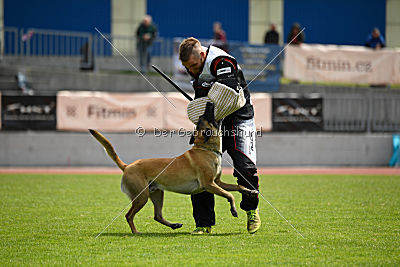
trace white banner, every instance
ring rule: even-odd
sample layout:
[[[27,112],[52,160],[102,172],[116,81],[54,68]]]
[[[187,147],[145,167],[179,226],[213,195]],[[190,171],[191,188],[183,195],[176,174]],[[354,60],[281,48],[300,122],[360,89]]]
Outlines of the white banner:
[[[166,125],[166,129],[178,129],[183,128],[187,130],[193,130],[194,125],[189,119],[186,111],[189,101],[185,98],[179,93],[167,93],[166,95],[171,102],[176,106],[176,110],[171,104],[170,106],[167,102],[167,107],[165,115]],[[257,130],[268,131],[272,130],[272,99],[270,94],[266,93],[251,93],[251,99],[253,104],[255,115],[255,122]],[[180,112],[176,112],[177,109]]]
[[[251,94],[251,99],[253,104],[254,110],[254,117],[257,131],[258,130],[262,130],[263,132],[272,130],[272,99],[271,94],[265,93],[255,93]]]
[[[57,129],[62,130],[85,131],[88,129],[93,129],[113,132],[133,132],[139,128],[147,130],[193,130],[194,126],[187,116],[187,105],[189,101],[179,93],[165,93],[165,98],[159,93],[128,93],[84,92],[78,92],[60,91],[57,96]],[[272,129],[271,115],[271,95],[264,93],[256,93],[251,95],[255,111],[255,122],[258,130],[269,131]]]
[[[355,46],[317,45],[311,45],[303,44],[300,46],[288,46],[285,51],[285,55],[284,74],[286,78],[296,80],[316,82],[318,81],[325,82],[340,82],[357,83],[380,84],[390,84],[398,82],[399,76],[395,74],[395,70],[396,60],[399,56],[399,51],[391,49],[373,50],[368,48]]]
[[[398,48],[395,50],[396,52],[394,67],[393,75],[394,79],[394,83],[399,84],[400,84],[400,48]]]
[[[57,129],[62,130],[78,130],[83,131],[92,128],[92,129],[108,131],[133,131],[140,126],[146,129],[162,128],[166,125],[163,119],[165,100],[160,97],[159,93],[146,93],[128,94],[116,93],[94,92],[74,92],[60,91],[57,96]]]
[[[169,93],[165,94],[168,99],[172,102],[174,106],[168,103],[165,103],[166,107],[166,110],[164,114],[165,125],[164,129],[173,130],[178,130],[182,129],[189,130],[194,130],[194,125],[188,118],[186,109],[189,102],[181,93],[177,92],[175,93]],[[191,97],[195,97],[192,94]],[[166,102],[165,100],[162,101]]]

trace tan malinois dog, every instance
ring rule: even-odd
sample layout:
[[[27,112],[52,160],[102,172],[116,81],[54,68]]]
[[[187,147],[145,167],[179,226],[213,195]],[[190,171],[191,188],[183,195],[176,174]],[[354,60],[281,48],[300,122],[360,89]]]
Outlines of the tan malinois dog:
[[[220,180],[221,174],[221,136],[218,123],[214,120],[214,104],[208,102],[204,115],[200,117],[194,135],[194,146],[183,154],[175,158],[166,158],[140,159],[128,165],[119,158],[111,144],[102,134],[94,130],[89,130],[92,135],[102,144],[111,158],[123,172],[121,184],[121,189],[132,201],[132,206],[126,215],[126,219],[131,229],[132,233],[138,233],[133,221],[135,214],[141,210],[147,202],[149,197],[152,201],[154,206],[154,219],[159,222],[173,229],[182,227],[181,223],[171,223],[162,217],[163,198],[164,190],[185,194],[195,194],[203,191],[207,191],[226,198],[229,201],[231,214],[237,218],[234,195],[226,191],[238,191],[244,194],[253,195],[257,195],[258,190],[250,190],[240,185],[226,184]]]

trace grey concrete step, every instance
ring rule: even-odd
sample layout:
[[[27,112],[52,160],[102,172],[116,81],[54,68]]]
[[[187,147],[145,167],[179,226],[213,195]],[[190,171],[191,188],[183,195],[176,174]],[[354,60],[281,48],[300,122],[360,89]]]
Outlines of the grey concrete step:
[[[15,80],[13,81],[4,81],[0,79],[0,90],[13,90],[18,89],[18,86],[16,81]]]
[[[8,70],[4,66],[2,69],[9,73],[20,70],[25,74],[28,82],[32,84],[33,88],[38,91],[42,90],[46,91],[73,90],[105,91],[116,92],[157,92],[150,83],[137,73],[129,73],[125,74],[120,72],[84,71],[59,68],[24,66],[22,67],[12,67]],[[145,76],[160,92],[176,91],[170,84],[165,81],[162,77],[155,73]],[[15,79],[15,74],[6,78],[7,82],[11,82],[11,79]]]

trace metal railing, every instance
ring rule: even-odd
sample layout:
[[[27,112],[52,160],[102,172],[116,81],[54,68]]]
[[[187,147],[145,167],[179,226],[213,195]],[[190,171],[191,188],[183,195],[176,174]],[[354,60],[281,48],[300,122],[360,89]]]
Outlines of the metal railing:
[[[0,54],[2,58],[5,54],[9,54],[14,55],[19,53],[18,47],[19,39],[19,35],[18,28],[10,27],[6,27],[8,28],[0,28],[0,43],[1,41],[0,50]]]
[[[14,59],[18,58],[18,62],[26,64],[49,65],[53,65],[77,68],[83,64],[95,66],[96,69],[113,70],[129,70],[134,71],[130,65],[125,62],[117,51],[113,49],[108,42],[97,33],[48,30],[32,28],[26,30],[6,27],[0,29],[0,42],[3,48],[0,50],[0,54],[2,58]],[[153,43],[151,52],[152,56],[152,63],[157,65],[168,72],[172,72],[172,40],[161,38],[157,38]],[[129,60],[137,66],[138,57],[136,47],[136,38],[132,36],[128,36],[104,34],[107,39]]]
[[[371,117],[372,125],[372,131],[376,131],[379,132],[383,131],[400,132],[400,94],[391,94],[389,95],[379,95],[374,97],[372,101],[372,113]]]
[[[94,42],[93,51],[96,63],[97,69],[127,70],[134,71],[134,70],[122,57],[118,52],[118,51],[137,68],[139,67],[139,56],[136,47],[136,38],[131,36],[114,35],[104,34],[104,35],[118,50],[113,49],[107,41],[101,36],[97,34],[93,35]],[[172,72],[172,41],[164,38],[158,38],[153,41],[151,49],[151,54],[152,56],[151,63],[161,67],[165,72]]]
[[[328,131],[363,132],[400,132],[400,92],[394,92],[392,93],[387,93],[382,95],[375,93],[353,95],[347,94],[328,94],[324,95],[323,113],[324,119],[324,130]]]
[[[368,98],[364,96],[360,95],[337,95],[332,94],[323,96],[323,106],[324,126],[324,130],[329,131],[366,131],[368,128],[368,120],[369,122],[368,113]]]
[[[89,45],[89,48],[92,44],[92,36],[90,33],[78,32],[72,32],[60,31],[37,29],[29,29],[26,33],[22,33],[21,42],[21,50],[19,54],[29,56],[80,56],[85,45]]]

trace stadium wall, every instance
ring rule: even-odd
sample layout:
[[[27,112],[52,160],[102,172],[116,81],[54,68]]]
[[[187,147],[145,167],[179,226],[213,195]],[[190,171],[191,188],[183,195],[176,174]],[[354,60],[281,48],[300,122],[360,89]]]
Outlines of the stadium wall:
[[[37,28],[72,31],[95,32],[94,26],[106,33],[110,33],[111,19],[111,0],[87,0],[83,1],[79,0],[60,1],[46,0],[37,1],[23,0],[4,0],[4,25],[7,27],[15,27],[27,29],[30,28]]]
[[[188,37],[192,36],[197,38],[206,39],[211,39],[213,36],[213,22],[217,21],[221,22],[229,40],[242,41],[248,41],[249,8],[249,4],[248,0],[224,0],[214,1],[192,2],[184,0],[167,1],[147,0],[147,12],[152,15],[155,22],[158,26],[160,36],[169,38],[180,37]]]
[[[0,0],[0,29],[4,27],[4,4],[3,0]],[[4,39],[4,32],[0,32],[0,55],[2,55],[3,55]],[[0,56],[0,60],[1,60],[1,56]]]
[[[392,138],[390,134],[341,134],[319,133],[315,134],[307,133],[264,133],[261,137],[257,137],[257,146],[258,166],[387,166],[392,154]],[[39,132],[35,131],[21,132],[15,132],[1,131],[0,136],[0,166],[113,166],[113,162],[108,157],[99,143],[88,133],[56,132]],[[113,144],[121,158],[128,163],[140,158],[171,157],[179,155],[191,147],[188,145],[189,137],[182,137],[175,135],[164,137],[157,137],[153,134],[148,134],[143,137],[139,137],[132,132],[123,134],[115,133],[109,133],[105,134]],[[222,161],[224,166],[229,166],[226,162]],[[226,153],[224,157],[230,160]]]
[[[218,20],[222,22],[229,40],[241,40],[256,44],[263,43],[263,37],[271,22],[275,23],[280,34],[281,42],[285,41],[291,24],[296,21],[307,27],[306,32],[306,43],[339,44],[350,44],[363,45],[366,37],[374,26],[380,27],[389,47],[400,47],[400,18],[398,14],[400,10],[400,0],[356,0],[320,1],[272,0],[220,1],[204,2],[200,5],[182,0],[172,2],[168,1],[144,0],[85,0],[57,1],[45,0],[38,2],[26,0],[0,0],[0,14],[4,11],[4,26],[9,27],[54,29],[72,31],[85,31],[94,32],[94,25],[104,32],[119,35],[132,36],[145,13],[150,13],[159,27],[161,37],[173,37],[194,35],[201,38],[210,38],[212,34],[212,22]],[[0,28],[3,21],[0,15]]]
[[[281,34],[283,31],[283,4],[284,0],[249,0],[249,42],[253,44],[263,44],[265,35],[269,29],[271,23],[274,23],[278,32],[280,33],[279,38],[279,43],[284,43],[285,37]]]
[[[146,5],[146,0],[128,0],[123,1],[117,0],[112,0],[112,16],[111,20],[112,24],[111,26],[112,34],[117,35],[130,36],[134,36],[137,28],[146,13],[147,6]]]
[[[388,48],[389,47],[400,47],[400,16],[398,15],[400,12],[400,1],[398,0],[386,0],[387,4],[386,9],[387,16],[386,17],[386,34],[385,36]]]
[[[306,27],[305,32],[305,42],[310,43],[347,45],[364,45],[367,37],[374,27],[378,27],[384,35],[386,27],[386,0],[355,0],[349,1],[345,0],[327,1],[311,0],[307,1],[289,0],[284,0],[284,30],[285,42],[294,21],[300,23],[302,27]]]

